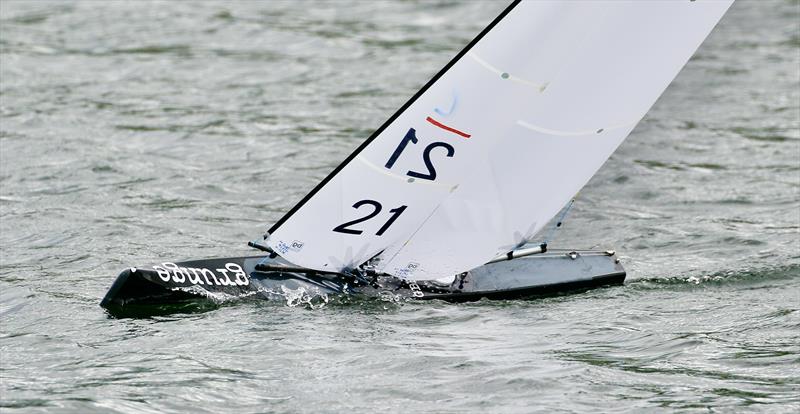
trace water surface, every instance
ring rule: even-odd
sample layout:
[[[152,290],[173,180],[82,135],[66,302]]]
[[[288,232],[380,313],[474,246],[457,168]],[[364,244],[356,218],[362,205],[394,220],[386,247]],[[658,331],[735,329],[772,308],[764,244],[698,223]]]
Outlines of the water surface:
[[[484,412],[797,412],[800,408],[800,55],[800,2],[738,1],[651,111],[582,193],[553,247],[617,249],[630,275],[627,285],[548,299],[457,304],[336,300],[317,308],[253,301],[226,302],[205,312],[140,319],[111,319],[97,304],[119,270],[155,260],[250,254],[244,243],[262,233],[417,90],[506,5],[493,2],[208,2],[87,2],[3,1],[0,6],[0,402],[3,412],[373,412],[377,411]]]

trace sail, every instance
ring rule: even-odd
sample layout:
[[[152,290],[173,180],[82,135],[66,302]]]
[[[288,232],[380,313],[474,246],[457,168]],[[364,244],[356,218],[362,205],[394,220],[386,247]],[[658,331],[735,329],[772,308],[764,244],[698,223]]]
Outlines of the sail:
[[[469,270],[530,240],[593,175],[642,118],[724,14],[733,1],[595,1],[591,2],[527,1],[513,3],[362,146],[269,231],[268,245],[291,262],[317,270],[349,270],[376,256],[378,270],[410,279],[435,279]]]

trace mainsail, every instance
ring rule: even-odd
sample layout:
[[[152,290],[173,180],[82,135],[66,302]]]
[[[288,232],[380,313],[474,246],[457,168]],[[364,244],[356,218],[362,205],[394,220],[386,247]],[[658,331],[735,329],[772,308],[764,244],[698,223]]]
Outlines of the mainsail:
[[[721,18],[734,0],[670,0],[662,1],[515,1],[326,179],[270,229],[267,245],[292,263],[318,270],[345,271],[376,257],[377,270],[412,279],[436,279],[472,269],[529,241],[591,177],[638,123]]]

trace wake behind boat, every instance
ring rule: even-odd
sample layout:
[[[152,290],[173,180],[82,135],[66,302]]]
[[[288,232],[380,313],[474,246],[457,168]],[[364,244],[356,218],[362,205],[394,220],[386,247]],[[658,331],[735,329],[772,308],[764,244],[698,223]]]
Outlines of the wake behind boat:
[[[169,262],[123,271],[102,302],[103,307],[166,302],[214,294],[267,297],[300,288],[316,294],[394,295],[415,299],[472,300],[484,297],[502,299],[623,282],[625,273],[613,254],[601,252],[545,252],[546,245],[529,247],[560,210],[559,226],[573,199],[642,118],[728,9],[732,1],[598,2],[523,1],[516,0],[329,175],[271,227],[261,240],[250,245],[270,253],[266,256],[211,259],[175,263]]]

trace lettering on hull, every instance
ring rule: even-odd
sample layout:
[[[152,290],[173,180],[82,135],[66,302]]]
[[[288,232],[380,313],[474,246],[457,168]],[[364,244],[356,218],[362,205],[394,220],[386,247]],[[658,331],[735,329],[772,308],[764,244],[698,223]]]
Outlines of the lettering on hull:
[[[249,277],[240,265],[233,263],[226,263],[224,268],[213,269],[203,268],[181,267],[174,263],[170,262],[166,262],[159,265],[154,265],[153,268],[157,273],[160,279],[165,282],[184,283],[199,285],[234,286],[245,286],[249,285]]]

